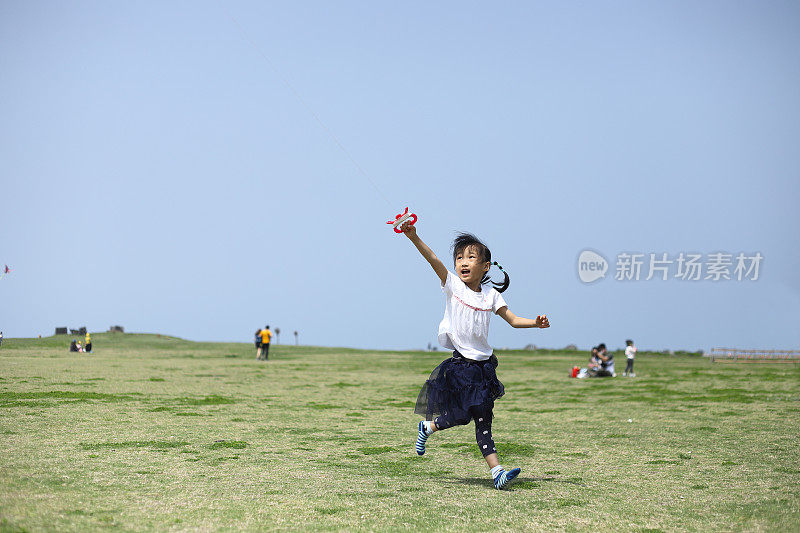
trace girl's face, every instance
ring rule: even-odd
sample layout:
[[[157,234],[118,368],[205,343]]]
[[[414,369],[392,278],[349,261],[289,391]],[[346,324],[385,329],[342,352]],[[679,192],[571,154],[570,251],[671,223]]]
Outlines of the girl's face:
[[[455,266],[456,272],[464,283],[473,288],[475,283],[479,286],[484,274],[490,269],[490,263],[483,260],[482,256],[479,250],[476,246],[472,245],[467,247],[456,254]]]

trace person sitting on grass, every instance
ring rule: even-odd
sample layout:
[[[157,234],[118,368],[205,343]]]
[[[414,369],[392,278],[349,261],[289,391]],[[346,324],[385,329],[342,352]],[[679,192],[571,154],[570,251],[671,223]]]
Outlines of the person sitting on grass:
[[[76,339],[73,339],[70,345],[69,351],[72,352],[77,352],[79,351],[78,346]]]
[[[406,222],[400,228],[435,271],[446,300],[446,309],[439,327],[439,342],[454,354],[435,368],[418,395],[415,413],[425,416],[426,420],[419,422],[415,449],[419,456],[425,453],[427,439],[436,432],[475,421],[475,430],[478,447],[488,465],[495,489],[503,489],[520,474],[520,468],[505,470],[500,464],[491,431],[494,401],[504,395],[504,387],[495,374],[499,362],[487,340],[491,314],[497,314],[515,328],[546,328],[550,325],[546,316],[539,316],[534,320],[517,316],[510,311],[501,294],[509,285],[509,278],[496,261],[492,262],[490,249],[473,235],[460,233],[453,244],[453,260],[456,273],[450,272],[434,253],[419,237],[414,226]],[[489,268],[496,266],[504,273],[504,282],[490,285]]]
[[[613,354],[608,352],[605,344],[601,343],[596,347],[592,349],[592,359],[593,363],[590,363],[590,369],[589,373],[591,377],[615,377]]]
[[[605,345],[601,343],[601,344],[592,348],[590,355],[590,359],[587,367],[589,371],[596,371],[600,369],[602,361],[599,355],[600,351],[605,349]]]
[[[615,368],[614,356],[613,352],[606,352],[601,356],[601,368],[600,372],[603,377],[616,377]]]

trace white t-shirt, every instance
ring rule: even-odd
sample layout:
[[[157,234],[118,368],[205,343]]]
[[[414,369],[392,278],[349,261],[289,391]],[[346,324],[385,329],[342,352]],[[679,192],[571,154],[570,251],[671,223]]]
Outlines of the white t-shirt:
[[[466,358],[480,361],[489,359],[494,351],[488,343],[488,332],[491,315],[507,305],[500,293],[488,285],[481,285],[481,293],[473,291],[456,275],[449,271],[442,289],[446,297],[446,306],[443,318],[439,326],[438,335],[439,343],[448,350],[456,350]]]
[[[634,359],[635,354],[637,350],[634,346],[627,346],[625,349],[625,355],[626,355],[628,359]]]

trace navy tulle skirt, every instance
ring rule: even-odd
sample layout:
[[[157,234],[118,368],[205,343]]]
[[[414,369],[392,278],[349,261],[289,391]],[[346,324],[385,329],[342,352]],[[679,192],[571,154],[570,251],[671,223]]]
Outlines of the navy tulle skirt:
[[[476,361],[465,358],[455,350],[452,357],[444,361],[434,369],[419,394],[415,408],[415,413],[425,416],[427,420],[432,420],[437,416],[445,413],[458,419],[470,419],[469,408],[476,406],[492,406],[494,401],[504,395],[504,387],[495,374],[499,362],[494,354],[486,361]]]

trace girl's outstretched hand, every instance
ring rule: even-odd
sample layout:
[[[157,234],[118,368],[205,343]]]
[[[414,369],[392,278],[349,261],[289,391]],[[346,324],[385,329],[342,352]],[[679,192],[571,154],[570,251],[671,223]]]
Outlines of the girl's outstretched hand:
[[[406,234],[406,236],[410,238],[415,236],[416,234],[416,229],[414,225],[409,221],[405,221],[400,227],[401,231]]]
[[[549,328],[550,326],[548,318],[544,315],[538,315],[536,321],[536,326],[534,327],[543,328]]]

